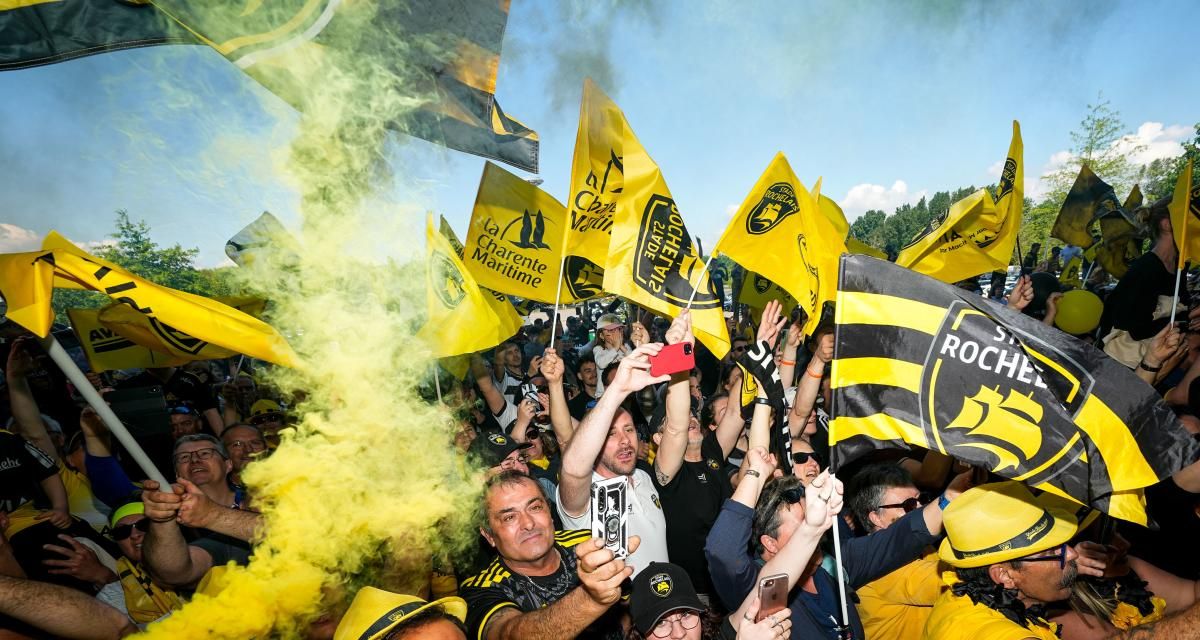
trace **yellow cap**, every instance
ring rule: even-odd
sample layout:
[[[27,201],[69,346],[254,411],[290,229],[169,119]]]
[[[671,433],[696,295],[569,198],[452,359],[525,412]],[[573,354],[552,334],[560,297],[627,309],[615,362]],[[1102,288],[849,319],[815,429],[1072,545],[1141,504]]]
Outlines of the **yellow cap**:
[[[110,526],[115,527],[117,522],[130,515],[137,514],[144,514],[144,505],[140,500],[123,505],[112,512],[110,520]]]
[[[411,595],[398,594],[367,586],[360,590],[335,631],[334,640],[377,640],[402,622],[416,614],[433,606],[442,606],[447,614],[464,622],[468,607],[463,599],[451,596],[430,603]]]
[[[273,400],[264,398],[256,401],[251,407],[250,414],[251,417],[273,413],[284,413],[281,405]]]
[[[1020,558],[1056,547],[1070,540],[1077,531],[1079,522],[1074,512],[1066,508],[1066,500],[1046,493],[1036,497],[1025,485],[1015,481],[1004,481],[971,488],[949,504],[943,514],[946,536],[939,548],[939,559],[954,567],[963,568],[979,567]]]

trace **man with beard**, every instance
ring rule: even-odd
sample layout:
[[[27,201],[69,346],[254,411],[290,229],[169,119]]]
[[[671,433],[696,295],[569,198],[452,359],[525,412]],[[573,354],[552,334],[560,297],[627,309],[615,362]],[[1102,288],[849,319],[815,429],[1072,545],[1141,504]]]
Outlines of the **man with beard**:
[[[571,417],[581,421],[588,410],[588,404],[595,402],[599,377],[598,369],[594,358],[589,354],[580,359],[576,372],[576,377],[579,384],[579,393],[567,403]]]
[[[659,353],[662,344],[648,343],[639,347],[620,360],[615,374],[594,407],[586,416],[567,445],[563,454],[557,500],[564,525],[569,528],[586,529],[591,527],[590,489],[594,481],[622,477],[627,480],[627,532],[641,539],[641,547],[626,560],[637,569],[645,568],[650,562],[667,562],[666,524],[659,497],[651,478],[645,471],[636,468],[638,444],[637,432],[632,416],[620,406],[628,396],[652,384],[664,382],[670,379],[670,375],[650,376],[648,358]]]
[[[939,558],[955,570],[943,576],[950,588],[937,599],[922,636],[927,640],[1057,639],[1057,626],[1046,619],[1045,604],[1067,599],[1078,573],[1076,552],[1068,543],[1079,529],[1072,503],[1046,493],[1036,497],[1025,485],[1012,481],[981,485],[965,492],[945,509],[944,520],[947,536],[939,548]]]

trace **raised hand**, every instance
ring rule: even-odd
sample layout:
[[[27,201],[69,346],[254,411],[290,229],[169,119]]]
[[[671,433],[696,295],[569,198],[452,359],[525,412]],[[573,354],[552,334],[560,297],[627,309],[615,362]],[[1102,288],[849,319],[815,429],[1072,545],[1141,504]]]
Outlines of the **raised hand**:
[[[843,505],[844,488],[842,482],[835,477],[831,477],[827,469],[811,481],[805,492],[805,523],[821,531],[829,530]]]
[[[43,550],[60,555],[60,559],[51,558],[43,561],[43,565],[50,567],[46,573],[57,575],[67,575],[91,584],[101,585],[116,581],[117,577],[113,572],[102,564],[93,550],[75,540],[72,536],[61,534],[57,536],[66,546],[50,544],[43,545]]]
[[[37,365],[30,351],[30,338],[26,337],[19,337],[11,345],[5,370],[9,375],[18,378],[23,378],[31,374],[37,369]]]
[[[787,607],[771,615],[764,617],[761,621],[755,622],[760,610],[760,601],[756,594],[753,600],[745,612],[738,628],[736,638],[738,640],[778,640],[790,637],[791,625],[791,610]]]
[[[182,502],[182,497],[185,492],[181,485],[171,485],[166,492],[160,490],[160,485],[156,481],[146,480],[143,484],[142,498],[144,506],[144,515],[153,522],[162,523],[176,521]]]
[[[1034,295],[1031,279],[1027,274],[1019,277],[1014,286],[1007,299],[1007,305],[1015,311],[1021,311],[1032,302]]]
[[[543,360],[543,356],[534,356],[531,360],[527,372],[528,377],[533,377],[538,374],[540,365]]]
[[[560,383],[563,378],[565,370],[565,366],[561,358],[557,355],[557,351],[552,348],[547,348],[541,361],[540,370],[543,377],[545,377],[548,383],[553,384]]]
[[[685,309],[680,312],[679,316],[675,318],[666,332],[665,337],[667,344],[676,344],[685,342],[694,344],[695,340],[693,332],[692,323],[689,310]]]
[[[181,501],[176,520],[182,525],[195,528],[208,528],[220,507],[205,494],[201,489],[191,482],[181,478],[178,482],[183,488],[185,492],[181,497]]]
[[[782,304],[776,300],[772,300],[766,304],[763,311],[761,321],[758,328],[756,339],[759,342],[766,341],[771,349],[773,349],[782,330],[788,319],[781,314]]]
[[[625,395],[639,391],[649,385],[669,381],[671,375],[651,376],[649,372],[650,365],[649,357],[657,355],[663,346],[658,343],[649,343],[634,350],[628,355],[621,359],[613,381],[606,389]]]

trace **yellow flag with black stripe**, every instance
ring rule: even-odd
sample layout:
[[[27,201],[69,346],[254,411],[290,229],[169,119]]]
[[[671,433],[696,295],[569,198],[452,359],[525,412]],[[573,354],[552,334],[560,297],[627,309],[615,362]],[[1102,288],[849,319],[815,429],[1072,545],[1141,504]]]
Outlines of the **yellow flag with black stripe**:
[[[536,301],[554,303],[559,292],[563,245],[568,218],[565,207],[547,192],[488,161],[483,171],[462,255],[464,264],[480,285],[492,290]],[[565,303],[578,302],[580,293],[586,291],[586,299],[601,294],[601,281],[578,281],[562,287],[560,302]]]
[[[154,351],[136,343],[106,327],[99,320],[100,309],[68,309],[67,314],[74,332],[79,341],[92,371],[97,372],[128,369],[172,367],[186,363],[187,359],[177,357]]]
[[[181,331],[201,343],[208,343],[250,356],[285,366],[297,367],[299,360],[285,339],[269,325],[243,312],[205,297],[160,286],[127,271],[120,266],[87,253],[52,230],[44,240],[41,251],[0,256],[0,290],[10,306],[8,317],[38,335],[45,336],[49,331],[53,315],[51,304],[52,289],[57,288],[97,291],[145,316],[155,332],[168,342],[175,340]]]
[[[1051,236],[1059,239],[1068,244],[1087,248],[1091,246],[1094,240],[1091,230],[1091,222],[1121,207],[1112,187],[1094,173],[1088,165],[1083,165],[1077,178],[1065,199],[1051,231]]]
[[[1169,207],[1172,229],[1178,251],[1177,267],[1182,269],[1185,263],[1200,258],[1200,186],[1193,187],[1192,182],[1193,163],[1190,159],[1178,178]]]
[[[806,314],[805,333],[810,335],[819,322],[824,303],[833,300],[836,287],[837,258],[847,251],[840,232],[819,208],[818,202],[794,174],[784,154],[778,153],[761,176],[725,229],[714,250],[728,256],[741,265],[779,285],[797,301]]]
[[[691,302],[692,327],[696,336],[716,357],[722,357],[729,351],[729,339],[723,313],[723,305],[659,169],[630,129],[626,127],[622,145],[624,152],[624,186],[612,228],[611,243],[604,274],[604,290],[663,315],[675,317]]]
[[[1197,460],[1200,448],[1159,397],[1127,368],[1096,349],[1024,315],[969,292],[889,263],[864,256],[848,255],[842,258],[835,316],[835,352],[832,366],[833,416],[828,430],[835,468],[879,448],[916,447],[939,452],[1032,486],[1060,494],[1125,520],[1147,524],[1141,491]]]
[[[491,295],[481,290],[458,256],[450,242],[435,228],[432,215],[428,215],[426,228],[427,252],[427,319],[416,335],[428,344],[434,356],[441,358],[474,352],[489,348],[512,336],[522,323],[510,304],[506,310],[499,304],[499,300],[490,301]]]
[[[995,199],[986,189],[981,189],[954,204],[945,214],[936,217],[903,248],[895,263],[952,284],[987,272],[1003,270],[1010,264],[1022,218],[1023,202],[1023,148],[1019,124],[1014,120],[1012,139],[1002,171]]]

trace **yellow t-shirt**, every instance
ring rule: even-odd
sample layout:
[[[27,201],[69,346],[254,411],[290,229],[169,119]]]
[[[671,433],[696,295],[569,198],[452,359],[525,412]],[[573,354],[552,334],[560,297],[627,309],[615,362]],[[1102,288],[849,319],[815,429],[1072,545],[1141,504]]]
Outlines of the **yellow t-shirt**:
[[[985,605],[973,603],[968,596],[955,596],[948,587],[937,599],[926,623],[922,640],[1025,640],[1031,638],[1042,640],[1058,640],[1057,625],[1046,621],[1041,624],[1020,625],[1011,621],[999,612]],[[958,581],[951,571],[943,574],[943,583],[948,586]]]
[[[942,591],[946,589],[940,578],[938,557],[936,551],[931,551],[924,556],[858,589],[859,602],[857,606],[867,640],[910,640],[920,637],[935,602]]]

